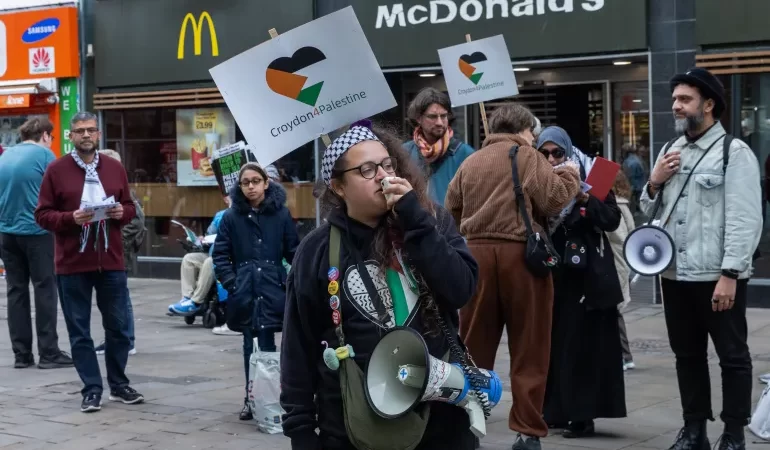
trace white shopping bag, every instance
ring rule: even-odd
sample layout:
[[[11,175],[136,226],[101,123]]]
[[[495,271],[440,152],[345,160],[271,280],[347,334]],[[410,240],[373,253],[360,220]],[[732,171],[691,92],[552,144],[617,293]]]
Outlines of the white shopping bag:
[[[770,390],[770,384],[764,390],[758,402],[750,421],[749,428],[751,432],[761,439],[770,441],[770,396],[768,393]]]
[[[282,416],[284,412],[279,402],[280,390],[280,352],[260,352],[256,337],[254,343],[254,350],[250,358],[248,401],[259,431],[269,434],[277,434],[282,433]]]

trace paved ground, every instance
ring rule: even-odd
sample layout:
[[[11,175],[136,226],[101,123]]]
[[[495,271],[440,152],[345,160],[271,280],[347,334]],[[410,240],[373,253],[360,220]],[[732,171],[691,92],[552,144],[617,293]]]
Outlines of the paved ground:
[[[100,413],[88,415],[78,412],[80,383],[74,369],[44,371],[33,368],[18,370],[12,368],[13,359],[7,332],[0,330],[0,448],[43,449],[55,443],[57,450],[128,449],[203,449],[207,448],[248,449],[289,449],[289,442],[281,435],[267,435],[257,432],[253,423],[237,421],[242,398],[243,380],[240,337],[217,337],[198,325],[188,326],[179,319],[166,317],[163,313],[167,305],[178,296],[178,281],[130,280],[136,318],[138,355],[130,357],[127,371],[135,387],[147,397],[147,403],[135,406],[108,403]],[[597,421],[598,438],[569,442],[558,435],[544,440],[544,449],[665,449],[670,445],[680,425],[679,401],[672,356],[667,341],[660,307],[632,305],[626,317],[634,355],[639,368],[626,375],[628,419]],[[770,369],[770,310],[758,309],[750,311],[749,320],[755,375]],[[509,393],[488,422],[489,433],[483,444],[484,449],[509,449],[514,435],[508,430],[506,417],[510,402]],[[5,282],[0,279],[0,319],[6,320]],[[501,376],[507,377],[507,360],[502,343],[497,368]],[[713,378],[715,413],[720,411],[719,376]],[[99,313],[95,312],[92,319],[96,339],[101,338]],[[60,318],[60,344],[68,350],[66,329]],[[768,446],[754,443],[757,439],[748,433],[750,448],[760,449]],[[710,433],[715,441],[719,433],[719,424],[711,424]],[[712,373],[718,373],[718,366],[712,350]],[[755,400],[761,392],[758,382],[754,390]]]

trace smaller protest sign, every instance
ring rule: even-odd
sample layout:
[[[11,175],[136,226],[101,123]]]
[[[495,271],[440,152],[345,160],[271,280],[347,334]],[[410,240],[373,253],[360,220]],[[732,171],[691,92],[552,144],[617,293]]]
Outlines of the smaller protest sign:
[[[232,187],[238,183],[238,174],[241,167],[248,161],[247,146],[242,140],[238,142],[215,150],[212,159],[212,166],[215,177],[223,195],[227,195]]]
[[[472,41],[438,50],[440,60],[447,88],[453,107],[457,107],[517,95],[518,89],[512,65],[506,44],[502,34],[493,37]]]

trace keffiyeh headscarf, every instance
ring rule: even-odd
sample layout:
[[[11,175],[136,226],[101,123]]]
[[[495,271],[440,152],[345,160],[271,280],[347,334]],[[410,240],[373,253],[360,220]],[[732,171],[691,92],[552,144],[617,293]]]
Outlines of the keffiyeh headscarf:
[[[357,144],[364,141],[374,141],[381,142],[371,129],[372,123],[366,119],[353,123],[348,130],[334,140],[324,153],[321,164],[321,169],[323,181],[327,186],[331,186],[332,171],[337,161],[348,149]]]
[[[85,180],[81,200],[81,204],[89,204],[100,203],[107,197],[97,172],[96,169],[99,163],[99,152],[95,152],[94,160],[89,164],[86,164],[75,151],[70,153],[78,166],[85,171]],[[104,249],[108,250],[108,224],[106,220],[102,220],[96,223],[85,223],[81,226],[80,245],[79,252],[84,253],[91,230],[96,225],[96,235],[94,241],[94,249],[98,249],[98,243],[100,232],[104,237]]]

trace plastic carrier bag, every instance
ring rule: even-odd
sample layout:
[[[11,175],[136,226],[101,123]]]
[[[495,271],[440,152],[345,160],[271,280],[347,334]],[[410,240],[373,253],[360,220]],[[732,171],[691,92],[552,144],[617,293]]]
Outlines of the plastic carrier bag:
[[[254,339],[254,351],[250,358],[248,402],[259,431],[269,434],[277,434],[282,433],[282,416],[284,412],[279,402],[280,390],[280,352],[261,352],[256,339]]]

